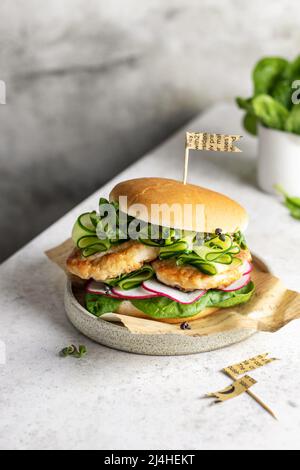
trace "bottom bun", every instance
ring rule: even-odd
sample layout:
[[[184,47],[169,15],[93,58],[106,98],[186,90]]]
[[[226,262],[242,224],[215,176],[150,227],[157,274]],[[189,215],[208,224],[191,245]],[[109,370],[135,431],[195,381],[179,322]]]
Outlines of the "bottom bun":
[[[136,317],[140,318],[153,320],[165,323],[174,324],[180,324],[184,322],[189,322],[193,321],[197,319],[203,318],[216,312],[220,309],[218,308],[208,308],[203,310],[197,314],[191,317],[177,318],[170,318],[164,319],[154,318],[149,315],[147,315],[143,312],[135,307],[130,301],[124,301],[120,306],[117,312],[118,314]]]

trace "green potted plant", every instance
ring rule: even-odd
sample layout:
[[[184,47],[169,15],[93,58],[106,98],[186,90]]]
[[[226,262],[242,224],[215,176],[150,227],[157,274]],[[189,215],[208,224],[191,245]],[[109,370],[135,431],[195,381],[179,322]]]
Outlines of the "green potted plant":
[[[246,99],[237,97],[237,105],[246,112],[244,119],[244,127],[249,133],[259,136],[258,157],[258,181],[260,188],[267,192],[274,193],[274,186],[280,184],[291,194],[300,194],[299,178],[300,174],[300,55],[295,60],[291,61],[278,57],[266,57],[259,61],[253,70],[253,82],[254,86],[253,97]]]

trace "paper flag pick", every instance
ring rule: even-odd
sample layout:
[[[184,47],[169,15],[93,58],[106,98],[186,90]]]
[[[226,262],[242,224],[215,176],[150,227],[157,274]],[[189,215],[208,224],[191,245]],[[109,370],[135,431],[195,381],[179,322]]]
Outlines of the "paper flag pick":
[[[187,132],[186,137],[186,147],[190,150],[202,150],[220,152],[242,152],[237,146],[233,145],[243,137],[239,135],[229,135],[215,134],[192,132]]]
[[[251,387],[257,383],[254,379],[247,375],[231,384],[230,386],[225,389],[218,392],[212,393],[207,395],[207,397],[212,398],[217,398],[216,403],[218,403],[226,401],[236,397],[248,391]]]
[[[224,369],[223,368],[223,372],[232,379],[236,380],[238,376],[250,371],[252,371],[264,366],[274,361],[279,360],[277,359],[268,357],[269,353],[265,353],[267,354],[260,355],[242,362],[238,364],[230,366]],[[245,391],[249,395],[261,406],[275,419],[277,420],[277,418],[273,411],[258,397],[249,389]]]
[[[233,145],[243,137],[239,135],[231,135],[215,134],[195,132],[186,132],[185,159],[184,172],[183,183],[187,184],[188,171],[189,161],[189,150],[202,150],[218,152],[242,152],[237,146]]]
[[[260,355],[253,358],[251,358],[241,363],[229,366],[228,367],[223,369],[224,372],[228,374],[232,373],[236,376],[239,376],[251,371],[255,370],[271,363],[279,359],[274,358],[270,358],[268,357],[269,353],[265,353],[267,354]]]

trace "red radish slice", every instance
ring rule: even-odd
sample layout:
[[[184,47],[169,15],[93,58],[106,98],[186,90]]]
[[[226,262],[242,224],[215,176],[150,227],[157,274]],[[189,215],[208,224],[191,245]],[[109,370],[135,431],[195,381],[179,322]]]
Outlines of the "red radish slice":
[[[192,292],[183,292],[175,288],[170,287],[160,283],[156,280],[152,279],[144,282],[143,285],[144,289],[157,295],[166,297],[170,299],[179,303],[185,304],[189,304],[193,303],[198,300],[204,295],[205,295],[207,291],[201,290],[196,290]]]
[[[89,293],[99,295],[106,295],[109,297],[117,298],[118,296],[113,294],[111,290],[108,286],[101,282],[93,281],[93,280],[89,282],[86,288],[86,291]]]
[[[155,297],[157,297],[157,294],[153,293],[151,293],[143,288],[142,286],[136,288],[128,290],[123,290],[117,287],[112,288],[112,293],[116,296],[123,299],[134,299],[138,300],[149,299]]]
[[[230,285],[225,288],[222,288],[218,289],[227,292],[232,292],[241,289],[247,285],[248,285],[251,279],[251,278],[250,274],[245,274],[247,275],[242,276],[242,278],[236,281]]]
[[[247,261],[245,261],[241,267],[241,272],[242,270],[243,275],[246,275],[252,272],[253,270],[253,265]]]

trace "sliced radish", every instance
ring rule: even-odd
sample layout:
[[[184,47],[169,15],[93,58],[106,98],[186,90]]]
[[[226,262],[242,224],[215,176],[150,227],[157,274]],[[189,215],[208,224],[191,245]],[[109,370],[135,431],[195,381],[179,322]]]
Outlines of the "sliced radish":
[[[250,282],[251,278],[250,274],[245,274],[247,275],[243,275],[242,278],[236,281],[230,285],[224,288],[223,288],[218,289],[227,292],[232,292],[241,289],[246,286]]]
[[[123,299],[133,299],[140,300],[152,298],[159,296],[155,293],[151,293],[143,288],[142,286],[136,288],[125,291],[117,287],[113,288],[112,289],[112,293],[116,296]]]
[[[253,270],[253,265],[247,261],[245,261],[241,267],[241,271],[243,275],[246,275],[252,272]]]
[[[118,288],[109,288],[105,283],[94,281],[90,281],[86,288],[86,292],[98,295],[106,295],[109,297],[115,298],[130,299],[130,298],[135,299],[145,299],[152,298],[157,296],[157,294],[151,293],[141,287],[129,290],[130,291],[125,291]]]
[[[169,298],[174,301],[184,304],[189,304],[193,303],[198,300],[204,295],[205,295],[207,291],[201,290],[196,290],[192,292],[183,292],[175,288],[170,287],[160,283],[156,280],[152,279],[144,282],[143,285],[144,289],[157,295],[162,296]]]
[[[113,294],[112,290],[106,285],[104,283],[91,280],[87,285],[86,290],[89,293],[99,295],[106,295],[109,297],[117,298],[118,296]]]

